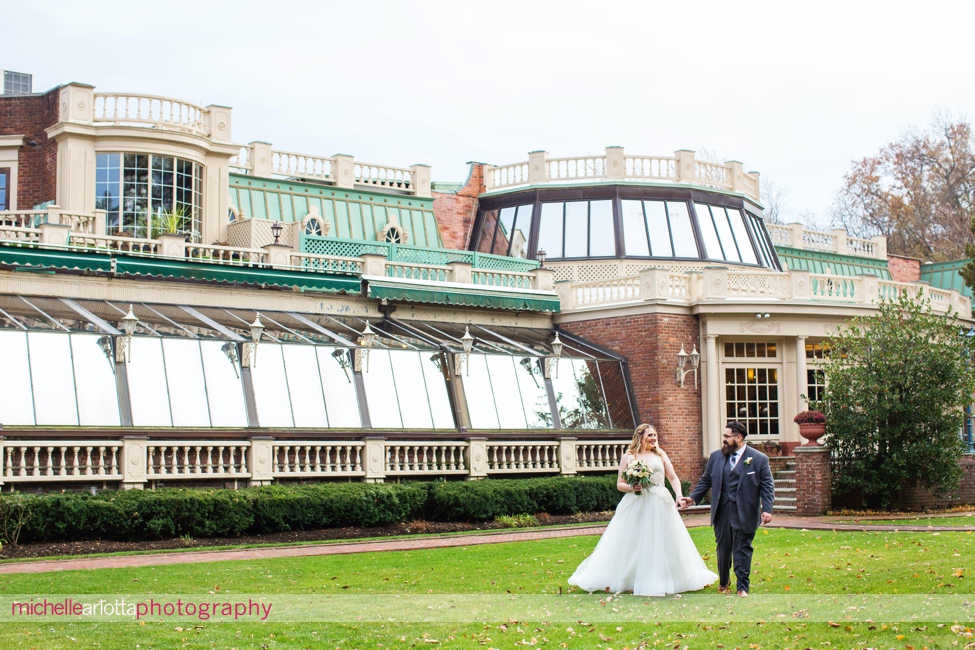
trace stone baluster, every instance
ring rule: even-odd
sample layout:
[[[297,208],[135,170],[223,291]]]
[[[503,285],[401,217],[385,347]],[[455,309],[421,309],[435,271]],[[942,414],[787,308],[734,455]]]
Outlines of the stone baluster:
[[[677,159],[677,167],[676,172],[678,181],[685,183],[694,183],[696,180],[696,167],[695,152],[691,150],[682,150],[675,151],[675,156]]]
[[[613,146],[605,148],[606,158],[606,177],[610,179],[623,179],[625,175],[624,147]]]
[[[531,184],[544,183],[549,180],[547,158],[548,153],[545,151],[533,151],[529,153],[528,176],[528,182]]]
[[[248,159],[250,170],[252,175],[258,177],[270,177],[272,172],[272,153],[271,144],[259,141],[254,141],[249,144]]]
[[[416,196],[421,197],[431,197],[431,175],[430,166],[425,164],[415,164],[410,167],[412,182],[412,189]]]
[[[354,169],[354,157],[346,154],[336,154],[333,156],[332,177],[336,187],[347,188],[351,189],[355,186]]]

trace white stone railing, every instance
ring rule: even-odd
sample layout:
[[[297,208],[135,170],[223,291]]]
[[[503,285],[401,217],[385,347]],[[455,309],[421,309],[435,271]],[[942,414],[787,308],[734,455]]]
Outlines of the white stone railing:
[[[308,253],[290,252],[290,265],[293,270],[304,271],[311,271],[323,273],[334,273],[361,274],[363,270],[363,261],[359,258],[342,257],[310,254]]]
[[[866,239],[849,236],[845,229],[840,228],[825,232],[808,230],[801,224],[793,223],[788,225],[776,224],[766,224],[773,244],[799,249],[824,251],[840,254],[887,260],[886,237],[878,236]]]
[[[266,252],[262,249],[188,243],[184,241],[182,247],[184,252],[182,256],[177,253],[176,257],[183,257],[188,260],[196,262],[206,262],[224,265],[232,265],[236,266],[243,265],[259,264],[264,262]]]
[[[202,135],[208,135],[208,109],[191,103],[166,97],[151,95],[123,93],[94,93],[94,121],[123,125],[137,124],[186,131]]]
[[[485,166],[485,186],[488,191],[506,189],[523,185],[533,185],[584,180],[639,181],[707,187],[742,194],[754,200],[759,201],[759,175],[755,172],[745,172],[741,163],[734,161],[719,163],[695,160],[694,151],[678,150],[673,157],[626,155],[622,147],[606,147],[604,155],[555,158],[550,159],[545,151],[530,152],[528,161],[499,166]]]
[[[81,233],[72,233],[68,242],[72,247],[84,249],[92,249],[104,251],[113,251],[144,255],[153,255],[162,254],[161,244],[158,240],[106,235],[92,235]]]
[[[146,444],[146,474],[150,480],[159,480],[213,478],[232,479],[249,478],[250,474],[248,467],[248,452],[251,443],[247,441],[231,441],[198,440],[194,441],[171,441],[151,442]]]
[[[363,457],[364,442],[344,442],[318,441],[288,444],[275,442],[272,446],[273,450],[271,474],[276,478],[331,477],[364,476]]]
[[[424,441],[371,438],[339,440],[278,441],[264,437],[245,439],[150,440],[140,436],[114,440],[0,439],[0,485],[77,483],[85,482],[102,487],[140,488],[165,482],[187,480],[218,485],[265,485],[281,480],[306,479],[356,479],[380,483],[388,478],[451,476],[474,479],[515,474],[554,474],[571,475],[582,472],[614,472],[630,440],[617,438],[581,440],[564,436],[565,430],[546,439],[513,441],[486,438],[436,440],[434,436]]]
[[[385,442],[385,475],[436,475],[467,474],[469,470],[466,457],[467,442],[449,442],[426,441],[398,443]]]
[[[2,454],[2,480],[6,483],[24,483],[99,480],[122,480],[120,457],[121,442],[117,440],[48,440],[44,441],[10,441],[0,442]]]
[[[807,271],[774,272],[709,266],[687,273],[659,267],[642,270],[636,275],[614,280],[577,283],[561,282],[555,285],[560,298],[562,312],[597,309],[643,302],[667,302],[689,305],[700,302],[755,299],[767,306],[777,301],[783,303],[817,303],[826,302],[839,304],[874,305],[883,300],[894,299],[904,291],[915,297],[922,288],[934,311],[944,313],[950,309],[963,315],[971,311],[971,300],[957,292],[932,288],[926,285],[885,281],[869,274],[854,277],[811,273]]]
[[[390,277],[407,280],[443,282],[448,281],[451,275],[451,269],[447,266],[427,264],[410,263],[391,261],[385,261],[385,276]]]
[[[254,141],[247,145],[240,145],[240,153],[230,159],[230,167],[240,173],[266,178],[290,178],[331,183],[335,187],[352,189],[363,188],[393,191],[422,197],[431,197],[431,183],[430,168],[425,165],[415,165],[405,168],[361,162],[348,155],[319,156],[276,150],[268,143]]]
[[[473,284],[490,287],[518,289],[530,289],[535,287],[535,274],[531,273],[524,273],[509,271],[504,271],[477,269],[472,269],[471,274]]]
[[[622,457],[629,445],[630,441],[579,441],[575,446],[577,471],[603,471],[617,468]]]
[[[559,444],[555,442],[548,443],[544,442],[523,441],[519,442],[487,443],[487,465],[488,473],[523,473],[558,472],[560,468],[559,463]]]

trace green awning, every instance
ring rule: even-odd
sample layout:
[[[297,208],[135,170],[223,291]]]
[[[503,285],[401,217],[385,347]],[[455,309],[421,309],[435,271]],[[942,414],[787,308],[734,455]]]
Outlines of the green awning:
[[[165,259],[128,257],[118,256],[116,269],[117,273],[153,277],[174,278],[256,285],[264,285],[286,287],[297,287],[304,290],[333,292],[344,291],[351,293],[360,293],[360,279],[356,276],[352,276],[298,272],[253,266],[236,266],[216,264],[204,264]]]
[[[25,270],[58,269],[75,270],[103,271],[107,272],[111,270],[111,258],[107,255],[95,254],[58,250],[23,247],[5,245],[0,247],[0,264],[21,267]]]
[[[558,295],[554,292],[492,288],[479,288],[475,285],[463,285],[448,283],[428,283],[422,284],[398,281],[394,279],[381,279],[364,277],[368,284],[368,293],[371,298],[406,302],[503,309],[522,311],[549,312],[559,312],[560,306]]]

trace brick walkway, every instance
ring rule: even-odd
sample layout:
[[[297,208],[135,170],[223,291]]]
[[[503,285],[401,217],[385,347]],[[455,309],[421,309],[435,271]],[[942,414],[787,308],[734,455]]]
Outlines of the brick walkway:
[[[287,557],[299,557],[384,551],[404,551],[420,549],[441,548],[601,534],[607,524],[601,523],[591,525],[507,530],[389,540],[377,540],[334,542],[288,546],[206,551],[183,551],[142,555],[95,557],[73,559],[12,562],[0,564],[0,574],[33,573],[60,571],[149,566]],[[975,526],[948,527],[897,525],[898,518],[890,518],[890,524],[860,524],[852,517],[805,517],[783,514],[775,517],[768,528],[845,531],[929,532],[938,530],[975,531]],[[709,525],[708,515],[697,513],[684,516],[685,525],[690,528]],[[952,513],[953,516],[970,515],[975,513]]]

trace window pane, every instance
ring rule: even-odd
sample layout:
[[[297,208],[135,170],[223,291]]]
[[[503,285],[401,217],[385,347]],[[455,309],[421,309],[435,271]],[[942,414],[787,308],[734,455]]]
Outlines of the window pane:
[[[500,429],[526,429],[527,425],[517,378],[515,374],[514,357],[506,355],[485,355],[498,412],[499,425]]]
[[[588,214],[588,202],[566,202],[565,207],[565,250],[564,254],[566,258],[587,256]]]
[[[192,426],[207,427],[211,426],[205,381],[199,342],[192,339],[163,339],[162,343],[168,378],[168,387],[172,408],[173,426]]]
[[[223,350],[223,346],[236,344],[228,341],[200,341],[200,346],[207,389],[207,396],[212,427],[242,427],[247,425],[247,419],[242,385],[239,375],[239,368],[231,361]]]
[[[35,425],[26,332],[10,331],[0,331],[0,356],[4,361],[4,367],[0,375],[0,422],[6,424]]]
[[[740,210],[726,209],[742,260],[745,263],[756,264],[757,260],[743,220],[742,214]]]
[[[471,354],[468,363],[469,368],[464,371],[463,380],[472,427],[476,429],[499,429],[498,413],[493,395],[492,385],[489,376],[485,355]]]
[[[712,220],[710,211],[707,205],[695,203],[695,209],[705,249],[705,254],[707,259],[718,260],[724,260],[724,254],[721,249],[717,234]]]
[[[590,225],[589,232],[590,246],[589,257],[612,257],[616,255],[615,236],[615,230],[612,209],[612,200],[590,201]]]
[[[563,429],[596,428],[606,428],[608,424],[604,398],[598,380],[590,370],[587,361],[580,359],[562,359],[559,363],[558,376],[552,378]]]
[[[396,388],[396,392],[403,421],[403,428],[419,428],[428,429],[433,427],[428,397],[420,360],[420,352],[402,350],[389,352]]]
[[[422,367],[427,389],[433,420],[433,427],[439,429],[455,429],[457,426],[454,419],[447,390],[447,385],[443,374],[432,361],[429,354],[425,352],[421,354]],[[438,359],[440,355],[435,355]]]
[[[172,426],[168,388],[166,378],[166,370],[163,360],[161,339],[154,337],[138,337],[133,337],[130,345],[131,360],[127,365],[133,421],[134,426]]]
[[[741,260],[730,226],[725,208],[717,206],[711,206],[711,209],[713,217],[726,259],[733,262],[740,262]]]
[[[114,370],[114,362],[107,357],[99,344],[100,336],[93,334],[70,334],[80,426],[119,426],[120,422],[117,391]]]
[[[532,205],[518,206],[517,217],[511,237],[511,245],[508,255],[520,259],[525,259],[527,255],[527,246],[531,225]]]
[[[669,202],[666,204],[674,247],[674,256],[680,258],[686,258],[701,259],[696,243],[690,220],[690,216],[686,202]]]
[[[563,203],[546,203],[541,205],[541,214],[539,232],[539,249],[545,251],[548,259],[564,258],[563,239]]]
[[[551,410],[544,380],[543,361],[537,357],[524,357],[516,360],[515,368],[523,407],[525,412],[528,428],[544,428],[552,426]]]
[[[650,234],[652,256],[658,257],[674,257],[670,236],[670,232],[666,210],[663,202],[653,201],[646,201],[645,206],[647,214],[647,227]],[[681,206],[685,204],[675,204]]]
[[[283,363],[283,357],[280,344],[272,343],[261,343],[257,349],[257,356],[251,369],[259,425],[263,427],[293,427],[294,423],[287,381]]]
[[[516,211],[516,207],[507,207],[500,210],[500,223],[495,236],[494,244],[490,252],[494,254],[503,255],[507,255],[509,250],[509,246],[514,225]]]
[[[498,222],[499,210],[489,210],[482,213],[482,222],[480,228],[480,237],[478,242],[477,251],[485,253],[492,253],[492,246]]]
[[[624,234],[624,247],[625,255],[632,256],[650,256],[650,248],[648,244],[646,227],[644,218],[642,202],[633,200],[621,200],[621,212]]]
[[[328,427],[328,422],[316,351],[313,345],[282,345],[285,368],[294,418],[296,427],[312,427],[319,428]]]
[[[353,378],[349,352],[344,348],[316,347],[329,425],[334,428],[344,427],[357,428],[362,426],[357,393]]]
[[[371,422],[374,428],[398,428],[403,426],[398,403],[389,352],[385,350],[372,350],[369,354],[367,372],[364,365],[362,375]]]
[[[28,346],[35,410],[35,418],[37,425],[78,425],[78,417],[69,338],[68,334],[43,332],[28,332]]]

